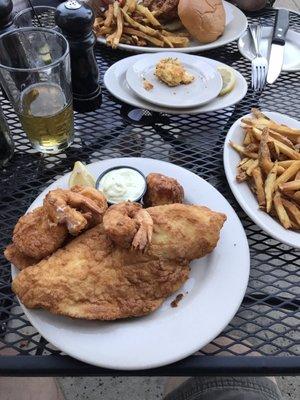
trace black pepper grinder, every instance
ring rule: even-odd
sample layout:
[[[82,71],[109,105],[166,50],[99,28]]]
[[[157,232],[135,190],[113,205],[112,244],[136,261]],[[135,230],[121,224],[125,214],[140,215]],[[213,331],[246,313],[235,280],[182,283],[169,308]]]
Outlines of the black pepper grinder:
[[[15,28],[13,24],[13,16],[12,12],[13,8],[13,4],[12,0],[0,0],[0,35],[6,32]],[[2,91],[4,98],[7,99],[7,96],[2,87],[0,83],[0,92]]]
[[[2,34],[14,28],[13,23],[13,15],[12,17],[13,4],[12,0],[0,0],[0,34]]]
[[[74,111],[83,112],[93,111],[97,109],[101,106],[101,88],[99,82],[99,75],[98,68],[94,53],[94,46],[96,42],[96,38],[93,32],[93,25],[95,17],[92,8],[84,3],[80,3],[75,0],[68,0],[58,6],[55,15],[55,19],[56,23],[68,41],[70,46],[71,68],[72,79],[73,101]]]

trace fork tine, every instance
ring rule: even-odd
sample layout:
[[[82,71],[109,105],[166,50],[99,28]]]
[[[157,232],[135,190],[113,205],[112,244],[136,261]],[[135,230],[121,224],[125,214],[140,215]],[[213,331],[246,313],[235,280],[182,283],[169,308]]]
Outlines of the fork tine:
[[[259,90],[262,91],[263,87],[263,69],[261,65],[259,68],[260,73],[259,78]]]

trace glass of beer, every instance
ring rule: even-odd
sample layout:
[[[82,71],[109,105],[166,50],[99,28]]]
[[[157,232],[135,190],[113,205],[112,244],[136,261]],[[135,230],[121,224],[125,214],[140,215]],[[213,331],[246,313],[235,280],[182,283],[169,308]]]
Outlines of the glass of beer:
[[[34,148],[42,153],[57,153],[65,149],[72,143],[74,130],[69,48],[67,40],[58,32],[43,28],[22,28],[5,33],[0,36],[0,78],[1,84],[19,117],[22,126]]]

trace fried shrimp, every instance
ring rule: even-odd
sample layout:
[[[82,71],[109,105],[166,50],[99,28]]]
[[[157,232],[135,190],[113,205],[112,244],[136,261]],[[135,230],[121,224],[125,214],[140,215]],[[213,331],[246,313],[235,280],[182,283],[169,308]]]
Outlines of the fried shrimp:
[[[51,221],[56,224],[65,224],[67,227],[70,234],[75,235],[87,228],[95,225],[101,222],[101,218],[107,207],[106,199],[102,193],[92,188],[82,188],[77,186],[71,190],[57,189],[49,192],[44,199],[44,207]]]
[[[124,202],[111,206],[104,215],[103,220],[104,229],[106,233],[113,242],[121,247],[126,248],[131,247],[136,250],[145,250],[146,248],[151,242],[153,230],[153,222],[151,217],[147,211],[138,203]]]

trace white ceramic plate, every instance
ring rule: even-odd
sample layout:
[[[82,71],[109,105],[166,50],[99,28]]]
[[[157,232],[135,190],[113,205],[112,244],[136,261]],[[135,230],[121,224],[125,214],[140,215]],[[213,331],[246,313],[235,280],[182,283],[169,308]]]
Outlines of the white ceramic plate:
[[[300,71],[300,33],[294,32],[296,31],[289,30],[286,37],[286,42],[284,50],[284,58],[282,70],[285,71]],[[238,46],[239,50],[244,57],[250,60],[254,58],[255,54],[252,45],[252,40],[250,40],[250,34],[248,29],[240,38],[238,42]],[[273,29],[272,27],[262,27],[260,46],[260,49],[263,56],[269,58],[270,47]]]
[[[228,133],[225,140],[223,158],[225,171],[228,182],[237,201],[249,217],[264,231],[276,240],[296,248],[300,248],[300,234],[291,230],[287,230],[278,222],[266,213],[262,211],[258,208],[257,200],[251,191],[246,182],[240,183],[236,182],[236,169],[237,165],[240,161],[240,156],[229,144],[230,140],[242,145],[244,134],[240,124],[242,118],[250,117],[252,114],[248,114],[238,120],[233,124]],[[285,124],[293,128],[300,129],[300,122],[294,119],[276,112],[268,112],[262,111],[268,116],[273,119],[278,123]]]
[[[238,39],[241,35],[247,28],[248,22],[246,17],[243,12],[233,5],[223,0],[226,16],[226,23],[225,30],[222,36],[215,41],[211,43],[207,44],[202,44],[195,40],[190,40],[190,47],[178,48],[174,49],[175,51],[185,53],[198,53],[198,52],[215,48],[225,45],[233,41]],[[162,52],[166,51],[166,48],[152,47],[145,47],[129,45],[120,43],[118,48],[123,50],[140,53],[151,53]],[[98,37],[97,41],[102,44],[106,44],[106,39],[103,37]]]
[[[129,86],[133,91],[137,95],[150,103],[165,107],[180,108],[185,108],[198,106],[209,102],[218,96],[222,88],[222,77],[215,67],[209,64],[200,57],[187,54],[183,54],[174,52],[167,52],[147,55],[146,55],[131,65],[128,69],[126,75],[126,80]],[[180,60],[186,71],[194,76],[194,80],[189,84],[182,84],[175,87],[171,87],[159,80],[155,74],[156,65],[161,59],[176,58]],[[145,80],[153,84],[152,90],[146,90],[144,86]]]
[[[247,83],[244,77],[236,70],[234,70],[236,81],[235,87],[229,94],[222,96],[216,98],[207,104],[192,108],[186,108],[182,110],[171,108],[157,106],[147,102],[135,95],[129,87],[126,81],[126,73],[131,64],[144,57],[144,55],[136,55],[119,61],[112,65],[106,72],[104,76],[104,84],[110,93],[120,100],[135,107],[168,114],[178,114],[182,113],[189,114],[195,114],[213,112],[233,105],[239,102],[247,94]],[[226,66],[226,65],[217,61],[198,56],[197,57],[205,61],[214,67],[222,66]]]
[[[221,237],[215,250],[208,256],[192,262],[189,280],[180,289],[177,294],[188,292],[176,308],[170,306],[171,301],[176,297],[176,293],[165,301],[157,311],[145,317],[109,322],[79,320],[53,315],[46,311],[28,309],[21,304],[26,315],[33,326],[51,343],[64,352],[82,361],[98,366],[124,370],[145,369],[165,365],[181,359],[195,352],[219,335],[235,315],[241,303],[247,286],[249,274],[249,248],[243,228],[235,212],[225,198],[215,189],[200,177],[180,167],[159,160],[140,158],[117,158],[98,162],[88,165],[88,170],[96,177],[106,169],[119,165],[127,165],[136,167],[146,175],[151,172],[160,172],[178,179],[184,187],[186,201],[192,203],[206,205],[212,209],[227,214],[227,220],[221,232]],[[69,173],[51,185],[34,201],[29,210],[41,205],[44,197],[48,191],[58,187],[67,188]],[[12,265],[12,278],[19,272]]]

